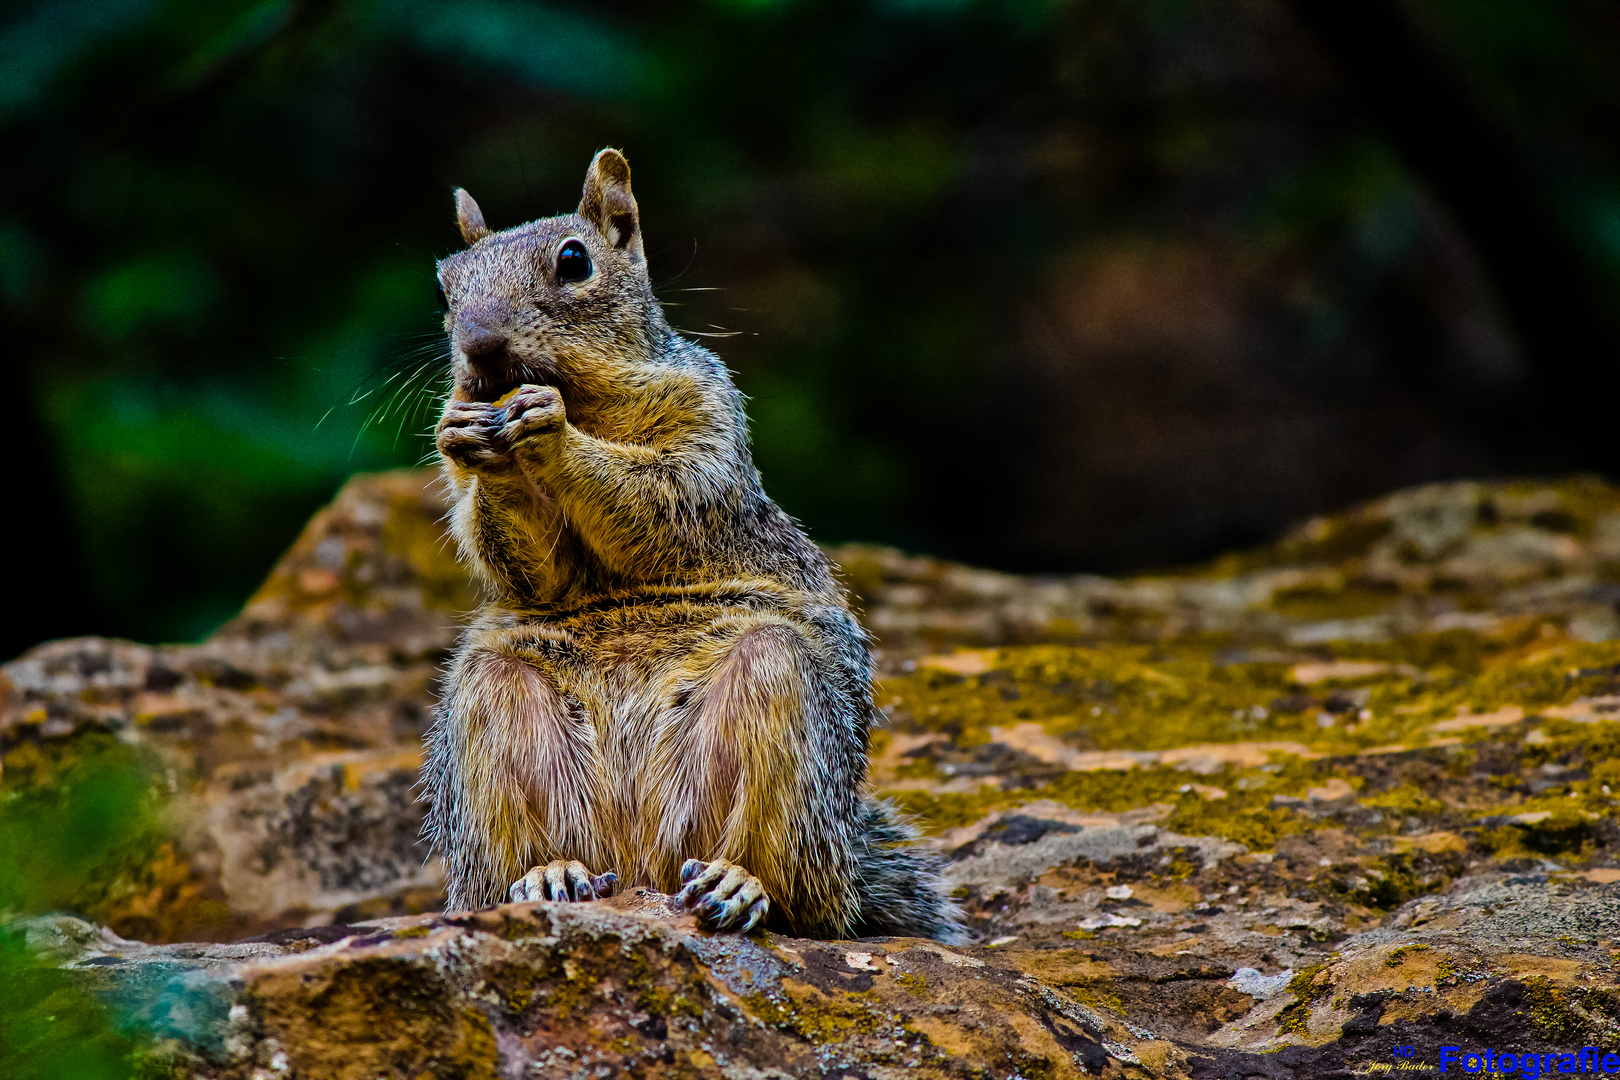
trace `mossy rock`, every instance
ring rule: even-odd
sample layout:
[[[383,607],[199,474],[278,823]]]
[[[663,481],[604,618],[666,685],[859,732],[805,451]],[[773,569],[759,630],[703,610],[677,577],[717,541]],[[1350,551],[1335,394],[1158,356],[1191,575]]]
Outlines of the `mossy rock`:
[[[314,520],[239,618],[201,645],[152,647],[88,639],[48,644],[0,670],[1,829],[27,842],[43,807],[70,821],[91,773],[134,777],[90,861],[12,906],[75,910],[129,938],[260,941],[145,947],[87,929],[34,933],[115,1008],[98,1023],[174,1075],[332,1074],[466,1076],[611,1068],[644,1074],[719,1075],[739,1061],[782,1074],[898,1068],[922,1075],[1319,1075],[1386,1060],[1392,1038],[1434,1063],[1441,1040],[1513,1038],[1528,1049],[1607,1038],[1614,1021],[1620,779],[1620,493],[1594,480],[1430,485],[1307,524],[1275,544],[1196,567],[1127,579],[1010,576],[864,546],[834,550],[881,650],[877,701],[887,720],[872,736],[874,786],[914,816],[964,907],[979,944],[959,951],[911,942],[816,943],[702,936],[666,910],[509,908],[474,916],[438,917],[439,874],[419,842],[414,779],[437,671],[476,595],[442,535],[443,498],[427,471],[358,477]],[[168,1026],[167,972],[188,970],[218,998],[194,999],[198,1028]],[[67,845],[0,844],[14,863]]]

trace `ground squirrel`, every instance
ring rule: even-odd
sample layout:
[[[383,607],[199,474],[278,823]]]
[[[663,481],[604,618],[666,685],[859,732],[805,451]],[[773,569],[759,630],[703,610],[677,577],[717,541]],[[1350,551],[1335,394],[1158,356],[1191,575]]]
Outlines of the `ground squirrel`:
[[[511,899],[586,899],[635,883],[674,893],[708,928],[749,930],[759,923],[809,937],[903,934],[960,939],[960,920],[936,876],[937,860],[911,846],[914,831],[866,789],[868,730],[875,717],[869,639],[850,611],[827,558],[765,494],[751,458],[743,399],[717,356],[671,329],[650,286],[640,223],[625,157],[610,148],[591,161],[578,211],[494,233],[467,192],[456,191],[457,217],[467,248],[437,264],[453,363],[453,388],[437,428],[437,445],[453,496],[452,534],[491,595],[450,664],[423,771],[429,837],[446,861],[450,908],[471,908]]]

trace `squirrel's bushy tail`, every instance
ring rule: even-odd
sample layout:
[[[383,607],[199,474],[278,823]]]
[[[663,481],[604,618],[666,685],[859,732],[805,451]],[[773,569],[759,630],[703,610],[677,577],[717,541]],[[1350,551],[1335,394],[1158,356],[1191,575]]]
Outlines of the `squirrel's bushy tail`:
[[[861,906],[854,936],[909,936],[930,938],[949,944],[964,944],[970,939],[959,911],[949,897],[940,874],[944,859],[915,847],[917,831],[890,802],[868,796],[860,807],[861,825],[855,862]]]

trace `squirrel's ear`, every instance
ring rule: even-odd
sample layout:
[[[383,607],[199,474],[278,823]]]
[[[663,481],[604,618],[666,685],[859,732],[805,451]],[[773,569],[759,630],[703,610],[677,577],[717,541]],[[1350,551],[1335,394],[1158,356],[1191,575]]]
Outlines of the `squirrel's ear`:
[[[454,193],[458,226],[465,243],[471,244],[491,234],[480,209],[474,199],[465,189],[457,188]]]
[[[631,192],[630,171],[627,161],[619,151],[610,148],[601,150],[594,158],[587,173],[578,213],[596,226],[611,246],[625,250],[634,256],[641,257],[642,247],[638,207]]]

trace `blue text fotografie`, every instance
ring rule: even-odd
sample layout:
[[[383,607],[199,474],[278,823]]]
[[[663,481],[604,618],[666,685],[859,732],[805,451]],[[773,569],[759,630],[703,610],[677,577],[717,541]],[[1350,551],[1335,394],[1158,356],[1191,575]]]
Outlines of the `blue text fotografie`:
[[[1456,1046],[1441,1046],[1441,1073],[1447,1073],[1454,1069],[1466,1073],[1505,1074],[1528,1078],[1562,1074],[1566,1075],[1587,1073],[1620,1074],[1620,1053],[1604,1053],[1595,1047],[1587,1046],[1572,1052],[1517,1053],[1497,1051],[1493,1048],[1466,1051]]]

